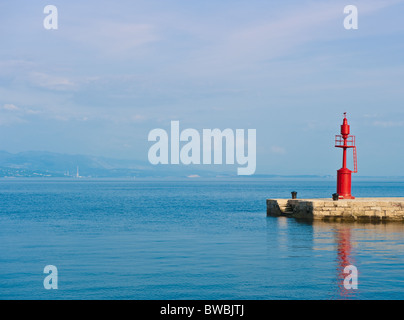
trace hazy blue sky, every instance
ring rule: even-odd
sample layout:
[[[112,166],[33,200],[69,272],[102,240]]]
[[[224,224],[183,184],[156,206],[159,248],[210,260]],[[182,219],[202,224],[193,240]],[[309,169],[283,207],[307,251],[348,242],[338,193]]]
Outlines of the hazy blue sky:
[[[334,135],[338,134],[343,112],[347,110],[352,134],[357,135],[359,175],[404,175],[404,0],[324,1],[213,0],[109,1],[1,1],[0,9],[0,150],[15,152],[30,150],[43,150],[63,153],[99,155],[118,158],[147,160],[147,152],[152,143],[147,141],[148,132],[155,128],[169,129],[170,120],[179,120],[181,128],[257,129],[257,173],[290,174],[334,174],[341,165],[341,150],[333,147]],[[48,4],[56,5],[59,13],[59,30],[47,30],[43,27],[44,7]],[[349,4],[357,5],[359,12],[359,30],[345,30],[343,8]]]

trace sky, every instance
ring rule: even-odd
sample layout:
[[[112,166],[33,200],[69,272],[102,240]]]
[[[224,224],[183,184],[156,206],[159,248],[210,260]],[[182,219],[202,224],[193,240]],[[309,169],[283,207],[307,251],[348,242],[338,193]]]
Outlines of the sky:
[[[171,121],[179,121],[180,129],[193,128],[200,132],[204,129],[257,129],[257,174],[306,174],[335,175],[342,163],[342,151],[334,146],[334,136],[339,133],[343,112],[347,112],[352,135],[356,135],[359,175],[404,175],[404,19],[404,0],[326,1],[213,0],[81,1],[15,1],[0,1],[0,150],[11,152],[37,150],[71,154],[81,154],[147,161],[148,151],[152,144],[147,138],[150,131],[158,127],[169,131]],[[358,30],[346,30],[342,24],[346,16],[343,11],[346,4],[358,7]],[[54,4],[58,10],[58,30],[44,29],[44,6]],[[348,153],[348,165],[352,167],[352,153]]]

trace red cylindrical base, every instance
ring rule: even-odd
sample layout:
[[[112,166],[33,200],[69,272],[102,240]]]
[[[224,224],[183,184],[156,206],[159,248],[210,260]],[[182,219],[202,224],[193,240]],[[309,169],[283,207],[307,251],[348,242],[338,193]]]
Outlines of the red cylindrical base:
[[[354,199],[354,198],[351,194],[351,175],[352,171],[346,168],[342,168],[337,171],[337,194],[338,192],[340,198],[347,199]]]

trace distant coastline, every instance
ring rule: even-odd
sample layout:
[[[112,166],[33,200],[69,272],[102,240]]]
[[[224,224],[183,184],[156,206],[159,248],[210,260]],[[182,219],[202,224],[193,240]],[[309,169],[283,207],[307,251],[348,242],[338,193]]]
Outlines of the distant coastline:
[[[31,151],[16,153],[11,153],[4,151],[0,151],[0,178],[5,179],[26,178],[33,179],[37,178],[44,179],[56,178],[61,179],[151,179],[166,179],[202,180],[206,179],[222,180],[226,179],[235,180],[265,179],[276,180],[291,180],[295,179],[302,180],[335,180],[337,175],[318,175],[312,174],[292,175],[270,174],[255,174],[251,176],[239,176],[230,168],[226,168],[226,171],[215,170],[211,167],[207,169],[196,166],[153,166],[146,161],[115,159],[85,155],[75,155],[63,154],[41,151]],[[355,176],[355,181],[386,180],[398,181],[404,180],[404,176]]]

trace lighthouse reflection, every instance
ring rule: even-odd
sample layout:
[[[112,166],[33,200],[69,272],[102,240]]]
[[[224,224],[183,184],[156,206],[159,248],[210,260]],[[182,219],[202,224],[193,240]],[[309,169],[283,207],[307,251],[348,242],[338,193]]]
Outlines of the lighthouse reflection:
[[[352,253],[351,228],[340,228],[335,230],[335,239],[337,246],[337,266],[336,270],[337,292],[337,299],[350,299],[356,297],[358,294],[358,290],[350,287],[348,281],[350,276],[349,272],[345,273],[344,270],[347,266],[355,265],[355,260]]]

